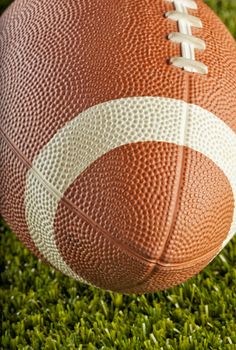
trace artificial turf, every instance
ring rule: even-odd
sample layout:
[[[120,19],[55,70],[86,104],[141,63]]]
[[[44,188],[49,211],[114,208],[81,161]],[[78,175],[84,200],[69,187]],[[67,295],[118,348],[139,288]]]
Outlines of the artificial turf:
[[[84,285],[66,277],[46,266],[38,260],[16,239],[14,235],[1,220],[0,223],[1,242],[0,251],[1,285],[0,294],[1,328],[0,349],[30,349],[34,350],[43,349],[80,349],[104,349],[138,350],[153,349],[181,349],[185,350],[208,349],[236,349],[236,237],[232,240],[216,259],[202,272],[184,284],[166,291],[138,296],[133,295],[129,296],[106,292]],[[207,2],[221,17],[236,37],[236,0],[208,0]],[[0,1],[0,12],[10,1]]]

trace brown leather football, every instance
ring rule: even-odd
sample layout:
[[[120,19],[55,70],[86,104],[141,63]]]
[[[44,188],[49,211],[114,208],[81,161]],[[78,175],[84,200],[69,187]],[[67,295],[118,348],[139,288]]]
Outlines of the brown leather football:
[[[3,216],[22,241],[39,257],[67,275],[105,289],[127,293],[142,293],[164,289],[183,282],[204,268],[228,242],[236,231],[236,43],[225,27],[212,11],[200,0],[56,0],[16,0],[0,18],[0,209]]]

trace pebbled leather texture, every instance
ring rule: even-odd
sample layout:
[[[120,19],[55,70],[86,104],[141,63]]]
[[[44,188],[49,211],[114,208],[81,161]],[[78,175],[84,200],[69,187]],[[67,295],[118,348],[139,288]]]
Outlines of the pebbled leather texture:
[[[178,31],[177,23],[165,17],[165,13],[174,9],[173,4],[165,0],[101,0],[77,1],[15,0],[0,19],[0,212],[22,241],[39,257],[50,262],[44,250],[53,255],[50,244],[45,248],[42,238],[48,226],[47,216],[39,225],[43,231],[36,229],[37,240],[33,239],[26,216],[25,190],[28,174],[37,158],[57,133],[87,109],[106,102],[137,96],[154,96],[180,100],[199,106],[212,113],[236,133],[236,44],[226,28],[211,10],[200,0],[196,0],[197,9],[189,9],[189,13],[201,19],[204,28],[192,28],[193,35],[202,39],[206,45],[205,51],[195,50],[197,60],[205,64],[209,71],[207,75],[187,72],[170,64],[170,58],[181,55],[180,45],[167,40],[169,33]],[[230,229],[235,204],[230,182],[222,170],[207,156],[187,147],[171,143],[149,141],[135,143],[131,141],[103,155],[89,165],[64,192],[58,204],[54,221],[54,233],[55,245],[63,260],[78,278],[106,289],[127,292],[148,292],[173,286],[185,280],[202,269],[218,252]],[[45,169],[55,160],[45,157]],[[129,132],[122,123],[122,133]],[[48,190],[48,203],[53,194]],[[104,134],[108,127],[104,121]],[[126,108],[127,118],[131,112]]]

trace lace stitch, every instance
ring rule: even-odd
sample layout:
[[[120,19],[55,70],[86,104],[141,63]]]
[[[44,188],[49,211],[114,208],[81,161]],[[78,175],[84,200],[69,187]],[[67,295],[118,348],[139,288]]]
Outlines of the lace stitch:
[[[203,27],[202,22],[199,18],[188,13],[188,9],[197,10],[197,3],[193,0],[165,0],[171,2],[175,6],[175,10],[165,13],[166,17],[170,19],[178,22],[179,32],[173,32],[168,35],[168,39],[174,43],[181,44],[182,57],[173,57],[170,59],[170,63],[177,67],[181,68],[187,71],[202,74],[208,74],[208,67],[203,63],[195,59],[195,50],[205,50],[206,46],[205,42],[201,39],[195,36],[193,36],[191,27],[201,28]]]

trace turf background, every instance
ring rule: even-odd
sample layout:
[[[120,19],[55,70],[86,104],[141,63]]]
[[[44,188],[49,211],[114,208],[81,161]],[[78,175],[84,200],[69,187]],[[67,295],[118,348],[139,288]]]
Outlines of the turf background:
[[[0,252],[0,312],[1,316],[0,335],[0,349],[34,350],[43,349],[51,350],[62,349],[78,350],[109,349],[133,350],[158,349],[181,349],[185,350],[208,349],[236,349],[236,236],[215,260],[200,274],[178,287],[162,292],[139,296],[123,296],[119,294],[105,292],[76,282],[49,268],[36,259],[15,237],[8,227],[0,220],[0,237],[1,241]],[[236,38],[236,0],[207,0],[206,2],[217,12]],[[0,13],[9,4],[10,0],[0,0]]]

